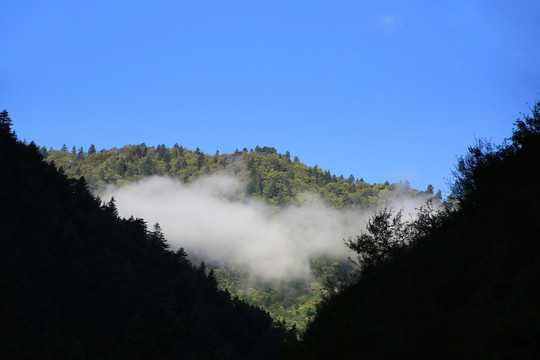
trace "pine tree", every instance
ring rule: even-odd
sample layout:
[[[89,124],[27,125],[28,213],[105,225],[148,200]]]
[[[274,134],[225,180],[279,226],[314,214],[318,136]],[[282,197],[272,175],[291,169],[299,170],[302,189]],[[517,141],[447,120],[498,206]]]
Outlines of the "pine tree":
[[[4,109],[0,114],[0,131],[7,134],[11,132],[11,128],[12,122],[8,113],[6,109]]]
[[[82,160],[84,157],[84,150],[82,146],[79,149],[78,153],[77,154],[77,160]]]
[[[94,144],[91,144],[88,150],[88,154],[91,155],[96,153],[96,149]]]

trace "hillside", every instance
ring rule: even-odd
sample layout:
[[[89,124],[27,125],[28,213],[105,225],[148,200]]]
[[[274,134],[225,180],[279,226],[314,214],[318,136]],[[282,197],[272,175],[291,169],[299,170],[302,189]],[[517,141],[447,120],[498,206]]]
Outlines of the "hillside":
[[[41,148],[41,152],[46,160],[62,167],[69,177],[85,176],[91,190],[99,194],[107,184],[123,184],[138,180],[151,175],[163,175],[175,177],[185,182],[189,182],[201,176],[221,172],[233,174],[246,181],[248,195],[263,198],[271,204],[278,205],[289,203],[301,193],[308,192],[319,194],[334,208],[357,206],[365,208],[383,204],[386,196],[395,190],[413,197],[423,193],[411,188],[406,180],[399,184],[380,183],[376,184],[369,184],[351,175],[347,178],[334,175],[328,170],[322,170],[318,166],[310,167],[301,162],[297,157],[291,158],[290,153],[280,154],[272,147],[259,147],[249,150],[245,149],[229,154],[221,154],[217,152],[213,155],[205,154],[198,149],[190,150],[176,144],[171,149],[162,144],[156,147],[139,144],[97,151],[92,144],[86,153],[81,146],[78,151],[74,145],[70,152],[66,146],[59,150]]]
[[[356,282],[322,303],[295,356],[300,359],[326,359],[330,358],[365,359],[419,358],[426,359],[538,359],[540,355],[540,311],[538,305],[540,301],[540,170],[540,102],[532,108],[532,115],[517,121],[511,138],[504,145],[494,146],[482,141],[469,149],[469,153],[458,161],[455,174],[456,182],[453,189],[460,208],[450,208],[438,214],[429,211],[414,224],[395,222],[383,212],[374,217],[366,232],[348,243],[363,260],[362,272]]]
[[[310,167],[288,153],[280,154],[273,147],[256,147],[250,150],[245,149],[229,154],[205,154],[198,149],[190,150],[176,144],[171,148],[161,145],[154,147],[142,144],[97,151],[92,144],[86,153],[83,148],[73,147],[70,152],[66,146],[59,150],[41,148],[42,155],[50,162],[63,169],[66,174],[75,178],[84,176],[95,194],[101,195],[107,184],[124,185],[154,175],[162,175],[177,178],[186,183],[192,183],[203,177],[215,174],[230,174],[244,182],[247,188],[240,195],[262,200],[271,205],[283,208],[296,201],[300,194],[309,193],[319,195],[329,207],[337,209],[358,208],[369,210],[382,205],[392,197],[410,198],[431,196],[440,199],[440,191],[434,195],[432,187],[424,192],[411,188],[406,180],[399,183],[369,184],[351,175],[346,179],[342,176],[337,176],[316,166]],[[270,282],[262,283],[249,281],[250,274],[245,269],[212,262],[204,258],[196,258],[196,262],[204,261],[214,270],[220,288],[228,291],[249,303],[267,310],[277,320],[285,319],[290,326],[294,325],[303,330],[314,313],[323,293],[324,284],[352,271],[345,257],[337,258],[318,256],[310,260],[311,278],[277,283]]]
[[[113,201],[104,205],[87,190],[84,178],[72,179],[45,162],[35,144],[26,145],[18,141],[11,131],[11,120],[5,110],[0,115],[0,229],[0,335],[1,339],[0,356],[5,359],[94,359],[98,358],[111,359],[210,359],[276,359],[279,347],[288,339],[293,340],[280,323],[274,323],[267,313],[241,301],[232,299],[229,293],[218,290],[214,275],[203,266],[193,267],[182,249],[175,252],[170,251],[158,225],[149,231],[141,219],[120,219]]]

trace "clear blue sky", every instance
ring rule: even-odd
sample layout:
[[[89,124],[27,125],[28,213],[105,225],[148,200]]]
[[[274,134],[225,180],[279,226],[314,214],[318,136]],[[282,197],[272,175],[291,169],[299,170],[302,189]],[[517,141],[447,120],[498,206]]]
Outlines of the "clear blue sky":
[[[413,186],[424,190],[428,183],[447,191],[446,182],[457,159],[477,137],[491,138],[497,144],[510,135],[513,122],[540,98],[540,1],[193,1],[24,1],[6,0],[1,3],[0,109],[8,109],[19,138],[57,149],[64,144],[86,148],[93,142],[99,149],[141,143],[172,146],[176,142],[192,150],[198,147],[206,153],[229,152],[245,147],[274,146],[280,152],[289,151],[309,165],[315,165],[346,177],[351,174],[371,182],[397,181],[407,177]]]

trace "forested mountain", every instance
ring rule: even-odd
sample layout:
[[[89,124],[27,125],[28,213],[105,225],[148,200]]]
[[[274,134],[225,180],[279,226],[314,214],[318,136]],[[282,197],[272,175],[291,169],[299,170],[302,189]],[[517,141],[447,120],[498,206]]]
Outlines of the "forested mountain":
[[[275,359],[282,343],[295,338],[281,324],[273,322],[268,313],[233,298],[228,293],[218,290],[216,280],[212,272],[208,274],[204,266],[194,267],[188,260],[184,251],[171,252],[157,224],[149,231],[143,219],[119,219],[114,202],[103,204],[87,190],[84,178],[72,179],[42,160],[42,155],[34,144],[27,145],[17,140],[11,129],[11,120],[4,110],[0,115],[0,276],[0,357],[6,359]]]
[[[413,358],[536,359],[540,357],[540,260],[540,102],[532,108],[532,115],[517,121],[511,139],[499,147],[481,141],[457,162],[452,198],[439,210],[426,205],[415,220],[404,221],[399,212],[383,209],[376,212],[363,234],[348,240],[346,245],[358,254],[358,276],[323,301],[299,344],[282,323],[273,322],[268,314],[218,290],[216,274],[203,266],[193,267],[183,250],[171,252],[158,225],[149,231],[142,219],[119,219],[114,202],[102,203],[88,191],[84,178],[68,178],[64,172],[94,177],[93,188],[98,191],[103,184],[134,180],[149,174],[172,174],[188,181],[208,172],[230,171],[246,177],[250,193],[276,205],[288,203],[301,191],[319,192],[334,207],[377,204],[382,192],[394,190],[416,195],[420,193],[403,184],[370,185],[352,178],[346,179],[306,166],[270,148],[211,156],[175,147],[146,148],[146,153],[135,154],[143,145],[89,153],[45,150],[16,141],[7,112],[0,113],[0,258],[1,358],[112,358],[259,359],[284,357],[298,359],[368,359]],[[331,259],[313,259],[314,278],[327,276],[338,270]],[[233,289],[243,282],[241,271],[217,269],[220,279]],[[288,295],[268,288],[263,302],[275,295],[281,303]],[[141,165],[125,178],[114,175],[119,171],[128,172],[128,163]],[[65,171],[43,161],[42,153],[55,160]],[[141,175],[142,163],[153,164],[153,170]],[[184,153],[184,161],[172,172],[179,159],[174,149]]]
[[[41,148],[41,152],[47,161],[52,161],[58,166],[62,167],[67,175],[73,177],[85,176],[91,190],[98,194],[108,184],[122,184],[138,180],[151,175],[166,175],[175,177],[187,182],[206,174],[212,174],[220,171],[237,175],[246,181],[248,195],[266,199],[269,203],[279,205],[290,203],[299,193],[306,192],[318,193],[327,201],[330,206],[338,208],[355,206],[366,207],[383,204],[386,195],[395,190],[413,197],[422,192],[411,188],[406,180],[396,184],[383,183],[371,185],[351,175],[347,178],[331,174],[329,170],[323,170],[316,166],[310,167],[304,164],[296,156],[292,161],[290,153],[280,154],[272,147],[259,147],[249,150],[245,149],[229,154],[221,154],[217,152],[213,155],[205,154],[198,149],[192,151],[175,144],[171,149],[162,144],[156,147],[139,144],[97,151],[92,144],[86,153],[81,146],[78,151],[75,146],[69,152],[66,144],[59,150]],[[433,187],[427,189],[433,195]],[[440,191],[435,195],[440,199]]]
[[[511,138],[503,146],[494,146],[482,141],[469,149],[469,153],[458,161],[455,174],[456,182],[453,188],[459,208],[448,207],[440,213],[425,210],[414,223],[405,223],[389,211],[383,210],[377,213],[369,224],[365,233],[348,242],[349,247],[357,252],[363,264],[360,275],[355,282],[324,302],[320,307],[314,320],[303,337],[303,341],[296,354],[299,359],[540,359],[540,202],[540,102],[532,108],[532,115],[517,121]]]
[[[190,150],[176,144],[171,149],[162,144],[156,147],[139,144],[97,151],[92,144],[87,151],[73,146],[69,152],[67,144],[59,150],[40,148],[42,155],[50,162],[61,168],[68,176],[76,178],[84,176],[93,192],[98,196],[108,184],[126,184],[153,175],[162,175],[174,177],[186,182],[192,182],[203,176],[221,173],[232,174],[246,183],[245,195],[260,198],[272,205],[285,206],[295,200],[299,194],[306,193],[319,194],[332,208],[347,208],[356,207],[371,209],[382,205],[392,196],[411,198],[426,195],[441,199],[440,189],[435,195],[431,185],[425,192],[411,188],[406,180],[393,184],[388,183],[370,184],[351,175],[347,178],[335,175],[316,166],[310,167],[301,162],[297,157],[291,158],[290,153],[280,154],[272,147],[257,147],[250,149],[237,150],[231,154],[204,154],[200,149]],[[338,259],[321,256],[311,259],[312,278],[279,284],[248,282],[249,275],[245,269],[210,263],[204,259],[197,259],[197,263],[204,260],[215,272],[220,288],[229,290],[231,294],[268,311],[276,319],[285,319],[290,326],[294,324],[302,330],[315,312],[317,304],[320,300],[324,284],[338,278],[352,270],[346,259]]]

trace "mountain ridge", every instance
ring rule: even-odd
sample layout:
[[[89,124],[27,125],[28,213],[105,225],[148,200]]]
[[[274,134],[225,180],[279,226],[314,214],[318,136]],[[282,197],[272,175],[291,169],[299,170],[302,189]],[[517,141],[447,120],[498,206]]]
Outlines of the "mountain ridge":
[[[61,150],[41,148],[41,152],[47,161],[53,162],[70,176],[74,177],[85,176],[92,191],[99,194],[108,184],[121,184],[141,179],[146,176],[155,175],[163,175],[172,176],[186,182],[190,182],[201,176],[223,172],[236,175],[247,181],[247,191],[249,195],[261,198],[273,205],[283,205],[292,202],[301,192],[311,192],[319,194],[332,207],[338,208],[358,206],[363,207],[375,207],[383,204],[385,194],[398,191],[414,197],[426,192],[441,199],[440,189],[435,195],[432,185],[425,191],[413,190],[406,179],[392,185],[387,181],[383,183],[369,184],[351,175],[347,178],[334,175],[328,170],[322,170],[316,165],[312,167],[305,165],[296,156],[291,160],[290,153],[280,154],[272,147],[256,147],[250,150],[245,149],[229,154],[221,154],[217,152],[213,155],[205,154],[198,149],[188,150],[177,144],[170,148],[164,145],[148,146],[144,144],[128,145],[118,148],[96,151],[92,144],[86,153],[81,146],[78,151],[74,146],[70,153],[65,145]]]

